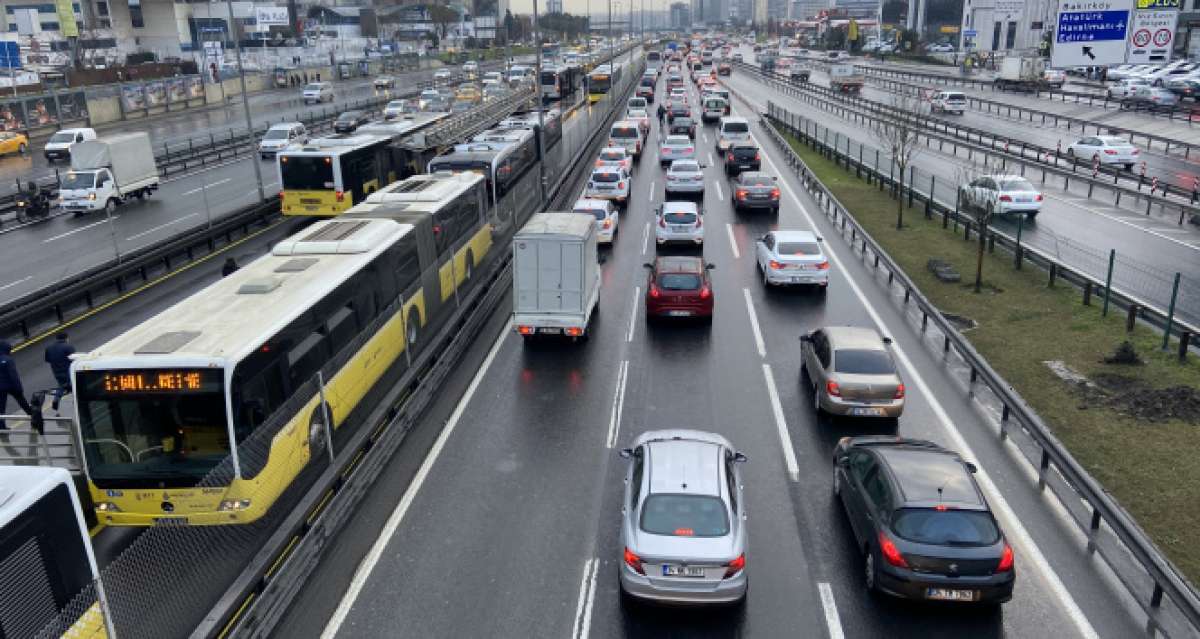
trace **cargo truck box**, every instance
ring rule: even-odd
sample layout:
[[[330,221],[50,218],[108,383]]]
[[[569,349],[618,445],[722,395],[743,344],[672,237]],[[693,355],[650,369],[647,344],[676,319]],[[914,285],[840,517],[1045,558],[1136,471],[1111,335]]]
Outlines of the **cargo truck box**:
[[[535,214],[513,239],[513,294],[514,306],[513,323],[516,331],[527,339],[542,335],[562,335],[577,338],[587,337],[590,322],[598,303],[601,279],[594,217],[588,214],[547,212]]]

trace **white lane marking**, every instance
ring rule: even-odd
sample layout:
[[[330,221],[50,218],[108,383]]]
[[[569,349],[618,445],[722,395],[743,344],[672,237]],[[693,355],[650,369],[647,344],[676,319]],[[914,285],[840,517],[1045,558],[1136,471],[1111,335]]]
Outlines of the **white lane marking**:
[[[618,436],[624,400],[624,396],[627,383],[628,369],[629,360],[623,360],[619,369],[617,383],[614,394],[610,416],[610,421],[606,443],[606,447],[610,449],[614,447]]]
[[[631,307],[631,311],[629,324],[627,332],[627,342],[632,342],[635,333],[638,304],[638,300],[640,296],[640,286],[635,286],[635,289],[633,293],[633,303]]]
[[[596,578],[598,571],[598,558],[591,558],[585,561],[583,575],[581,581],[574,626],[572,635],[573,639],[586,639],[589,634],[591,617],[594,599]]]
[[[655,192],[656,181],[652,180],[649,187],[648,198],[653,199]]]
[[[723,196],[723,192],[721,187],[720,182],[716,182],[714,185],[716,189],[717,195],[719,201],[723,201],[724,197]]]
[[[770,364],[763,363],[762,366],[775,423],[778,431],[784,455],[785,464],[791,481],[796,482],[800,479],[797,459],[788,430],[785,418]]]
[[[1018,545],[1029,557],[1029,562],[1041,575],[1049,588],[1082,636],[1090,639],[1099,637],[1087,618],[1008,503],[982,465],[976,475],[989,499],[997,508],[1005,524],[1005,528],[1012,533]],[[953,424],[940,401],[932,392],[917,368],[897,341],[893,343],[891,348],[916,384],[918,392],[926,398],[938,419],[960,454],[973,459],[979,459]],[[839,270],[847,273],[847,282],[877,327],[882,331],[887,327],[876,310],[870,303],[855,279],[849,276],[838,254],[847,248],[841,247],[836,250],[831,246],[829,256]],[[779,183],[808,222],[812,230],[816,231],[815,219],[785,179]],[[763,158],[776,175],[784,175],[765,153]]]
[[[186,219],[192,217],[197,216],[198,212],[193,212],[166,223],[154,227],[129,237],[125,238],[125,241],[132,241],[160,230],[173,225]]]
[[[758,353],[761,357],[765,357],[765,345],[759,325],[749,289],[743,288],[744,297],[749,316],[754,337]]]
[[[47,243],[70,236],[97,226],[107,223],[108,219],[102,219],[92,223],[43,240],[43,243]],[[111,218],[115,220],[119,218],[119,215],[115,215]]]
[[[184,192],[180,195],[185,196],[191,195],[197,193],[207,187],[201,186],[203,187],[198,187]]]
[[[643,249],[642,254],[646,256],[649,252],[649,247],[650,231],[651,223],[647,222],[644,229],[643,238]]]
[[[513,327],[511,318],[500,333],[489,352],[416,474],[370,550],[357,567],[351,582],[340,602],[321,634],[322,639],[333,639],[336,635],[381,557],[384,550],[395,533],[424,483],[471,400]]]
[[[713,156],[711,151],[710,150],[707,154],[708,164],[710,166],[715,166],[715,164]]]
[[[830,639],[843,639],[844,635],[832,590],[830,584],[825,582],[818,582],[818,588],[822,605],[824,610],[825,618],[830,637]]]
[[[217,186],[226,183],[230,182],[233,178],[225,178],[225,179],[214,182],[207,185],[209,188]]]
[[[727,223],[726,226],[728,235],[735,260],[740,259],[740,253],[734,233],[731,224]]]
[[[26,277],[16,281],[0,286],[0,291],[20,284],[30,280],[33,276],[26,276]]]

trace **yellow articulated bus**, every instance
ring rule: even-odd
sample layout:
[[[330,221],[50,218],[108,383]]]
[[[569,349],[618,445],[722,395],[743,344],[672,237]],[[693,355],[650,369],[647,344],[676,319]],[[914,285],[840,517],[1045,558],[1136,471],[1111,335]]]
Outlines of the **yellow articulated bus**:
[[[412,113],[388,122],[368,124],[351,133],[318,138],[302,145],[296,145],[278,153],[276,159],[281,188],[281,210],[285,216],[336,216],[344,213],[374,192],[407,175],[390,145],[395,141],[419,131],[445,118],[448,113]]]
[[[610,63],[606,63],[598,66],[588,75],[588,97],[589,103],[595,103],[602,99],[620,79],[621,73],[621,69],[619,65],[614,65]]]
[[[483,176],[467,173],[414,176],[382,189],[338,219],[320,221],[276,245],[271,252],[96,349],[76,357],[71,369],[85,473],[98,518],[103,524],[128,526],[240,524],[259,520],[358,407],[369,411],[374,397],[402,372],[427,341],[423,336],[449,318],[476,269],[492,249],[492,231],[486,220],[488,196]],[[323,373],[325,407],[315,380]]]
[[[67,637],[83,639],[102,639],[108,636],[106,619],[101,610],[106,608],[103,587],[97,580],[97,565],[72,477],[65,469],[47,467],[0,466],[0,601],[4,602],[4,614],[0,616],[0,637]]]

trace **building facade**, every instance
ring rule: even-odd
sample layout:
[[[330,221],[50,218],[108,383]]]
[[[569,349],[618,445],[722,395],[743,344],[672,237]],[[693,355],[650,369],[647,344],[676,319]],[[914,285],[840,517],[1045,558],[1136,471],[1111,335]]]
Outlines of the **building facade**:
[[[957,36],[960,48],[981,51],[1037,51],[1045,32],[1052,32],[1056,11],[1056,3],[1052,0],[964,0],[962,20]],[[922,15],[918,23],[923,25],[925,21]]]

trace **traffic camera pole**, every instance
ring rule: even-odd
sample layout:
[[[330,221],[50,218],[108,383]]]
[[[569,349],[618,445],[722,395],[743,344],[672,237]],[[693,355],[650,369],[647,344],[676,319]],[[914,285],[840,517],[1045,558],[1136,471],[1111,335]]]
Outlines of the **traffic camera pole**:
[[[545,167],[546,158],[544,136],[544,108],[542,90],[542,45],[540,35],[538,16],[538,0],[533,0],[533,26],[536,56],[535,61],[535,105],[537,109],[538,125],[537,137],[540,160],[538,164],[540,203],[544,206],[546,202],[546,190]]]
[[[248,132],[249,144],[253,147],[254,141],[254,131],[248,99],[240,40],[234,32],[234,17],[232,0],[226,0],[229,16],[229,32],[235,43],[236,59],[239,72],[241,95]],[[265,192],[259,158],[251,156],[257,182],[259,202],[266,201]]]

